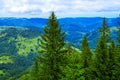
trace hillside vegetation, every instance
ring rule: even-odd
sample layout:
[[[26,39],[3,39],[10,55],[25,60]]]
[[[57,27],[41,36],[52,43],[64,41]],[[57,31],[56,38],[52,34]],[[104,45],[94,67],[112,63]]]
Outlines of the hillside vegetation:
[[[0,33],[0,42],[1,40],[0,45],[0,80],[5,80],[13,75],[16,76],[32,65],[33,62],[36,55],[37,55],[37,51],[39,50],[39,37],[41,33],[41,32],[36,30],[24,28],[21,28],[17,27],[19,28],[12,27],[6,28],[5,25],[3,29],[3,26]],[[26,63],[27,62],[29,63]]]

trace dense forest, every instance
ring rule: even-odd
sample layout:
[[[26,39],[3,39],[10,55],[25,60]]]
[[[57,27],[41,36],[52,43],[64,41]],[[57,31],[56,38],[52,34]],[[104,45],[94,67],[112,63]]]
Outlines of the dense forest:
[[[95,41],[98,42],[93,44],[97,46],[93,49],[92,50],[90,45],[89,47],[89,41],[86,35],[83,36],[81,45],[79,43],[79,48],[75,48],[74,44],[65,41],[66,33],[62,30],[61,26],[60,26],[56,16],[55,16],[54,12],[52,12],[44,29],[43,33],[39,32],[35,33],[34,30],[29,30],[27,32],[31,32],[29,36],[25,36],[25,33],[27,30],[21,31],[10,28],[7,32],[11,30],[16,33],[9,33],[8,37],[5,39],[1,38],[6,41],[10,35],[11,34],[15,34],[19,33],[18,35],[14,35],[14,41],[17,42],[16,44],[12,43],[4,42],[4,43],[0,42],[0,43],[4,49],[8,50],[12,49],[8,49],[4,46],[11,44],[10,47],[15,47],[13,51],[14,55],[18,49],[20,55],[22,55],[26,56],[29,49],[31,53],[28,58],[26,58],[22,56],[21,57],[16,54],[19,58],[14,58],[18,66],[19,65],[27,66],[25,67],[27,68],[21,67],[17,69],[21,71],[19,71],[15,70],[16,73],[15,73],[9,70],[12,61],[8,64],[6,70],[7,68],[9,72],[11,72],[11,74],[4,75],[2,71],[3,70],[0,70],[0,80],[120,80],[120,30],[120,26],[117,27],[117,35],[116,39],[113,39],[110,28],[109,24],[107,24],[107,19],[103,17],[102,23],[102,27],[96,32],[100,34],[98,39]],[[28,40],[24,38],[20,38],[23,37],[29,37],[30,42],[28,43]],[[38,36],[36,37],[38,38],[33,39],[30,37],[34,35]],[[0,68],[1,69],[5,69],[5,65],[1,65]],[[23,62],[20,64],[20,60],[27,60]],[[23,44],[20,43],[20,40],[24,40]],[[120,21],[117,21],[118,25],[120,25]],[[16,68],[18,67],[14,65],[12,68]],[[31,59],[31,56],[34,56],[34,59]],[[34,44],[35,40],[38,44]],[[27,43],[29,46],[24,46]],[[34,51],[37,53],[32,53],[32,51]],[[2,45],[2,44],[6,43],[6,45]],[[31,42],[34,45],[30,45]],[[31,64],[33,65],[29,67],[30,64]],[[17,48],[14,46],[17,45]],[[32,46],[29,48],[26,47]],[[15,74],[19,74],[20,75],[15,75]],[[17,33],[14,31],[18,31]],[[9,40],[13,40],[13,37],[12,39]],[[23,47],[20,46],[23,45],[23,46]],[[14,57],[14,56],[15,55],[11,56]],[[29,64],[27,62],[31,63]],[[3,36],[5,35],[0,35]],[[23,53],[25,54],[20,54]]]

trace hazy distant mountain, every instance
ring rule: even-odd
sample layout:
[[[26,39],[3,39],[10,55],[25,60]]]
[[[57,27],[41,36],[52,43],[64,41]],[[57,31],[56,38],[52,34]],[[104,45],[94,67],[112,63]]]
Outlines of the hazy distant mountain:
[[[80,41],[83,35],[87,34],[89,37],[89,35],[91,32],[94,33],[102,26],[102,18],[100,17],[79,17],[77,18],[63,18],[59,19],[60,26],[62,27],[63,31],[67,32],[66,33],[66,41],[69,41],[74,43],[78,43],[78,41]],[[17,27],[15,26],[20,26],[24,28],[31,28],[39,30],[43,30],[43,28],[46,24],[47,23],[47,19],[41,18],[0,18],[0,26],[12,26]],[[110,27],[113,27],[118,26],[118,19],[116,18],[107,18],[107,22]]]
[[[94,17],[86,18],[82,17],[84,18],[63,18],[59,19],[59,22],[63,29],[66,30],[76,30],[76,28],[80,28],[79,30],[83,30],[85,31],[86,29],[85,30],[81,28],[85,28],[87,27],[87,29],[93,29],[97,28],[101,26],[102,18],[100,17]],[[30,27],[36,27],[34,28],[39,27],[44,27],[47,21],[47,19],[41,18],[0,18],[0,26],[15,26]],[[117,22],[117,18],[107,18],[108,23],[110,26],[114,26],[117,25],[116,20]]]

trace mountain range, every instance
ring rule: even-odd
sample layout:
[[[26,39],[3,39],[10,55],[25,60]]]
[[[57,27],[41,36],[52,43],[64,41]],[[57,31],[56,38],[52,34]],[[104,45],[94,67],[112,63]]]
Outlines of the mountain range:
[[[98,30],[101,26],[102,28],[102,17],[79,17],[75,18],[64,18],[58,19],[60,26],[65,33],[66,31],[66,41],[70,42],[74,44],[76,44],[80,42],[82,37],[86,34],[88,37],[89,38],[91,39],[93,35],[94,36],[94,32],[95,34],[97,29]],[[8,27],[12,26],[15,27],[19,28],[17,27],[27,28],[34,29],[38,30],[43,31],[43,29],[45,26],[47,22],[47,19],[41,18],[14,18],[10,17],[12,18],[0,18],[0,26],[10,26]],[[106,17],[107,23],[109,26],[110,27],[115,27],[119,26],[118,23],[118,18],[107,18]],[[95,37],[94,38],[98,37],[97,36]]]

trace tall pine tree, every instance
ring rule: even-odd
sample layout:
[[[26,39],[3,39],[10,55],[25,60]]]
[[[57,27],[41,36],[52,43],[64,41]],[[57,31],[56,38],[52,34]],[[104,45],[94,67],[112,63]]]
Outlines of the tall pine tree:
[[[61,76],[62,72],[60,68],[60,66],[61,66],[65,63],[64,61],[65,57],[64,55],[66,51],[64,48],[65,44],[64,37],[65,39],[65,33],[63,32],[62,31],[60,27],[59,26],[58,21],[53,11],[51,15],[52,16],[50,16],[46,26],[44,29],[44,32],[42,36],[41,37],[41,42],[40,46],[41,50],[40,48],[41,59],[40,59],[42,64],[43,64],[44,75],[43,78],[47,78],[44,80],[56,80],[60,79],[60,74]]]
[[[82,65],[82,69],[84,69],[84,71],[83,75],[85,79],[85,80],[89,80],[90,76],[89,78],[89,72],[90,68],[89,70],[92,56],[92,54],[89,47],[87,38],[88,37],[84,36],[81,47],[82,48],[81,59],[81,63],[80,64]]]
[[[120,15],[117,19],[118,23],[118,36],[117,37],[118,45],[120,45]]]
[[[116,53],[116,66],[117,64],[116,71],[116,78],[120,79],[120,75],[119,77],[120,73],[120,15],[118,18],[118,31],[117,40]]]
[[[108,48],[107,43],[108,42],[110,38],[109,34],[110,36],[110,31],[108,26],[106,22],[106,20],[107,19],[103,18],[103,22],[102,27],[100,30],[100,35],[101,35],[99,40],[98,41],[97,47],[96,48],[96,52],[95,57],[96,55],[95,62],[95,68],[96,76],[97,80],[109,80],[109,76],[108,73],[109,69],[108,68],[109,57],[108,50],[109,52]]]
[[[38,60],[40,59],[36,58],[34,63],[33,68],[30,79],[33,80],[39,80],[39,65]]]
[[[116,76],[115,72],[116,74],[116,67],[117,69],[116,64],[116,60],[115,55],[116,57],[116,53],[115,49],[116,51],[116,46],[114,42],[115,41],[112,41],[109,47],[108,57],[109,55],[108,60],[109,58],[108,63],[108,70],[109,80],[115,80],[118,79],[114,76]]]
[[[99,30],[100,36],[106,39],[104,40],[107,42],[111,41],[110,33],[110,29],[108,25],[107,24],[106,18],[103,18],[102,25],[102,26]]]

